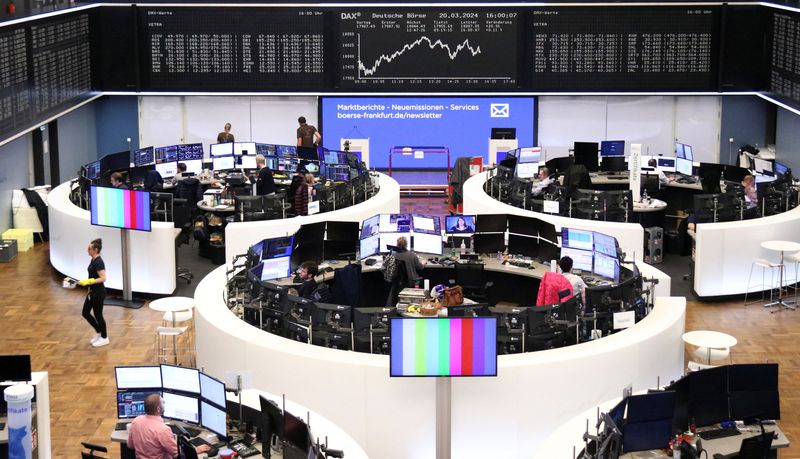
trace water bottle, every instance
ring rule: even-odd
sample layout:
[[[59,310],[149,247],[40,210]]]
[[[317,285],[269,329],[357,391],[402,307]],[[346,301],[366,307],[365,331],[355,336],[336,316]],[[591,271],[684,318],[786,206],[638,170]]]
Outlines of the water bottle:
[[[460,253],[461,255],[465,255],[466,251],[466,246],[464,240],[462,239],[460,246]]]
[[[31,420],[32,420],[31,401],[34,395],[34,386],[25,384],[17,384],[4,389],[4,397],[7,404],[8,417],[7,421],[8,427],[8,437],[9,459],[32,459],[32,451]]]

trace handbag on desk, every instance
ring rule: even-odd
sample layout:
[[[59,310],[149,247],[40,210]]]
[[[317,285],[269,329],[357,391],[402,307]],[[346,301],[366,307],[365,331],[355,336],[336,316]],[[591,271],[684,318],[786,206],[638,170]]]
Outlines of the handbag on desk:
[[[449,288],[444,289],[443,300],[442,302],[444,307],[454,306],[462,304],[464,300],[463,290],[460,285],[456,285]]]

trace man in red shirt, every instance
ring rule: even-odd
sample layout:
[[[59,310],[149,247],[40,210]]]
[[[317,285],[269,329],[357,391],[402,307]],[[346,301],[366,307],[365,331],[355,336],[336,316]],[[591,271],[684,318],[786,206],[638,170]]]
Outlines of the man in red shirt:
[[[134,450],[137,459],[172,459],[178,455],[177,441],[170,428],[164,422],[161,416],[164,410],[164,399],[158,394],[151,394],[145,400],[145,415],[139,416],[131,423],[127,443],[128,447]],[[204,453],[210,450],[209,445],[203,445],[195,448],[198,453]]]

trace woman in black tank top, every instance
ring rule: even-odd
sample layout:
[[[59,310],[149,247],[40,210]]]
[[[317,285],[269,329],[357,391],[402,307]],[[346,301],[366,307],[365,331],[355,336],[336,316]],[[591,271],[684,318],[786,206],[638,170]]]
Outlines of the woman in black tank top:
[[[106,281],[105,266],[100,254],[102,247],[102,239],[95,239],[87,246],[87,251],[91,259],[88,269],[88,278],[78,282],[78,285],[88,287],[88,293],[83,308],[82,315],[96,331],[96,335],[92,338],[90,342],[93,347],[101,347],[109,344],[109,340],[107,334],[106,323],[103,317],[103,307],[105,296],[105,291],[104,282]]]

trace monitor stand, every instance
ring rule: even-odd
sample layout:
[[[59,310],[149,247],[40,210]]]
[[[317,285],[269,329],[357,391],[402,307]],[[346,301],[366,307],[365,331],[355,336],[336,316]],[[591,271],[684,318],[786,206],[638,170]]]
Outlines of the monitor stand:
[[[139,309],[144,305],[144,301],[133,299],[131,288],[130,257],[129,255],[130,241],[129,229],[121,229],[121,244],[122,264],[123,286],[123,295],[121,298],[117,297],[109,297],[105,299],[104,304],[123,307],[133,309]]]
[[[436,377],[436,435],[435,439],[436,445],[436,459],[451,459],[451,405],[452,393],[451,378],[447,377]]]

